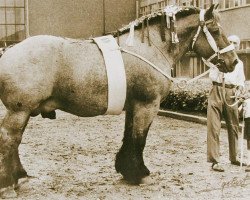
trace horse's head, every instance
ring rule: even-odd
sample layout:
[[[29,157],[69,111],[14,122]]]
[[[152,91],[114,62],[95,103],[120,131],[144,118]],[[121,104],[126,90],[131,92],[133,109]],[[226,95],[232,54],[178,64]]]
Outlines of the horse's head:
[[[197,54],[205,59],[208,63],[212,63],[217,66],[220,71],[225,72],[229,72],[233,71],[237,62],[237,55],[234,50],[234,46],[230,44],[221,27],[219,23],[219,16],[217,11],[214,9],[218,6],[212,5],[207,11],[203,10],[200,11],[200,18],[199,27],[192,43],[192,47]]]

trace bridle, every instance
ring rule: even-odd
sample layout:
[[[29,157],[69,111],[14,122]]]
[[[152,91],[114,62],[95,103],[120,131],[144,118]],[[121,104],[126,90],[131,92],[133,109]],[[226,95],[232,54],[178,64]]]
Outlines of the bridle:
[[[207,59],[206,60],[203,56],[202,58],[203,62],[210,68],[213,67],[217,67],[218,69],[218,63],[217,66],[211,62],[213,59],[217,57],[217,60],[223,62],[224,62],[220,57],[220,55],[234,50],[235,48],[233,44],[231,44],[220,50],[216,43],[216,42],[212,35],[209,31],[207,27],[208,24],[213,23],[213,19],[212,19],[205,21],[205,15],[206,11],[205,9],[201,9],[200,11],[199,18],[199,23],[200,23],[196,33],[193,39],[191,47],[193,49],[198,37],[201,32],[202,31],[203,31],[210,46],[213,49],[214,53]],[[210,72],[210,69],[208,70],[196,77],[190,80],[183,80],[178,83],[178,87],[181,88],[187,87],[185,86],[187,84],[199,79],[200,78],[206,75]]]
[[[202,29],[204,32],[208,42],[211,47],[215,53],[207,59],[203,58],[202,59],[205,64],[210,68],[216,66],[210,61],[213,60],[216,56],[219,61],[220,57],[220,54],[227,53],[225,52],[233,51],[235,48],[233,44],[231,44],[224,48],[220,50],[219,49],[213,37],[209,31],[206,25],[211,23],[214,21],[212,20],[205,21],[205,10],[201,8],[199,20],[200,18],[200,24],[198,28],[197,32],[193,39],[192,46],[192,50],[193,48],[195,43]],[[222,94],[224,101],[225,102],[227,106],[232,107],[236,105],[240,102],[244,100],[243,98],[239,96],[235,96],[236,100],[232,105],[231,103],[231,105],[227,103],[225,95],[225,83],[224,72],[223,74],[222,85],[223,91],[222,89]],[[207,70],[204,74],[206,73],[206,74],[211,70]]]
[[[199,17],[200,23],[197,32],[194,37],[193,40],[191,48],[193,49],[201,30],[203,31],[209,44],[215,53],[212,55],[207,59],[206,59],[202,57],[203,62],[209,67],[216,66],[211,62],[216,56],[218,60],[222,60],[220,59],[220,55],[227,52],[232,51],[235,49],[233,44],[231,44],[224,48],[220,50],[216,43],[216,42],[211,34],[208,29],[206,25],[214,22],[213,21],[212,19],[205,21],[205,9],[201,9]]]

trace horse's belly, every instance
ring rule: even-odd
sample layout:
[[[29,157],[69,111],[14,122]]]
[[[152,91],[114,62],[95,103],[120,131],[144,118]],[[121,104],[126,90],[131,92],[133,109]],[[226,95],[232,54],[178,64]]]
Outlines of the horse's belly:
[[[60,103],[59,109],[80,116],[92,116],[101,115],[105,113],[107,109],[108,89],[108,84],[106,79],[105,70],[103,73],[99,74],[91,71],[85,70],[85,75],[79,76],[78,74],[76,78],[76,76],[72,75],[73,79],[68,81],[62,80],[58,87],[54,90],[53,95],[57,98]],[[100,73],[100,68],[99,71]]]
[[[99,94],[87,96],[83,95],[82,96],[72,96],[72,99],[70,100],[62,101],[62,105],[59,109],[75,115],[84,117],[88,117],[100,115],[106,114],[105,113],[107,109],[107,104],[106,95],[99,93]],[[75,97],[74,101],[73,99]]]

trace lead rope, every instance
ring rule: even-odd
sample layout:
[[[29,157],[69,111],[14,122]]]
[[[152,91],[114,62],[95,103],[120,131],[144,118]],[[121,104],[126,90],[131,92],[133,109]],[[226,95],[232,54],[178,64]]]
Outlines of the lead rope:
[[[133,52],[127,50],[121,47],[119,49],[124,52],[134,56],[142,60],[150,65],[155,69],[161,73],[163,75],[169,79],[173,82],[176,82],[174,78],[169,75],[159,68],[154,64],[145,58]]]
[[[175,81],[177,80],[166,73],[154,64],[145,58],[141,56],[136,53],[129,51],[121,47],[118,49],[124,52],[134,56],[138,58],[152,66],[152,67],[158,71],[163,75],[169,79],[173,82],[177,84],[177,88],[178,87],[181,89],[185,88],[187,84],[191,84],[190,83],[195,81],[209,73],[210,69],[199,75],[192,79],[187,81],[188,80]]]
[[[225,82],[225,80],[224,74],[223,72],[222,83],[222,94],[223,100],[226,105],[230,107],[233,107],[243,101],[243,98],[242,98],[238,96],[234,96],[230,97],[233,98],[238,99],[232,104],[228,104],[226,98]]]
[[[243,141],[244,137],[245,123],[245,108],[244,101],[242,105],[243,113],[242,125],[241,136],[241,141],[240,145],[241,143],[240,147],[241,151],[240,152],[240,170],[242,170],[243,160]]]

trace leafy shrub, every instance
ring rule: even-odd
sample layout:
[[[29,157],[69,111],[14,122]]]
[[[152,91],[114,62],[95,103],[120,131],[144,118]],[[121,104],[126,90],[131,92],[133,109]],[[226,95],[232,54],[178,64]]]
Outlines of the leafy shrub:
[[[173,83],[169,94],[166,99],[162,102],[161,107],[161,109],[169,109],[174,111],[178,111],[195,112],[206,113],[207,107],[207,99],[211,86],[211,81],[208,79],[199,79],[198,81],[190,83],[188,83],[186,87],[182,89],[177,86],[177,85]]]

